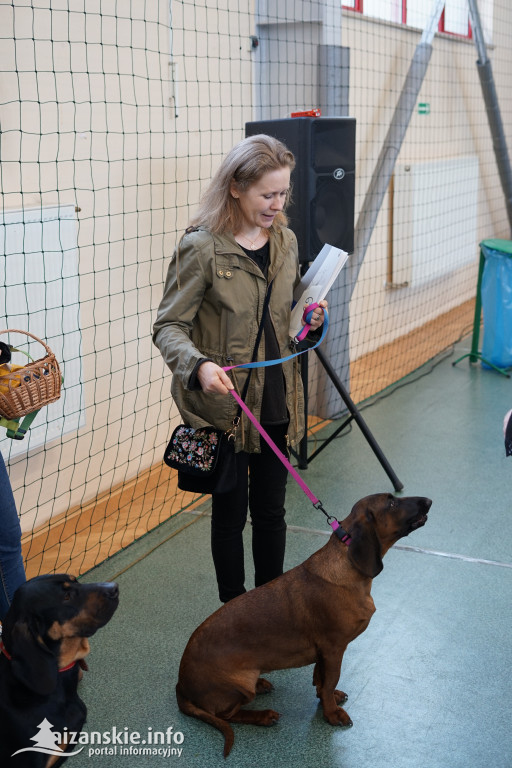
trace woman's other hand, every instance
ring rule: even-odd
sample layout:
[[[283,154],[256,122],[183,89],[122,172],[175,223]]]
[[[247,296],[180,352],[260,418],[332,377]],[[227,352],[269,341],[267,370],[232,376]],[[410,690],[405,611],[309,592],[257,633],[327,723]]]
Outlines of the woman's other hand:
[[[233,383],[221,367],[210,361],[206,361],[200,365],[196,375],[203,391],[209,393],[228,394],[229,390],[234,388]]]
[[[309,323],[311,330],[316,330],[323,324],[324,320],[324,309],[326,309],[327,311],[328,303],[326,300],[321,300],[319,303],[319,307],[315,308],[311,317]],[[305,305],[303,310],[307,310],[307,305]]]

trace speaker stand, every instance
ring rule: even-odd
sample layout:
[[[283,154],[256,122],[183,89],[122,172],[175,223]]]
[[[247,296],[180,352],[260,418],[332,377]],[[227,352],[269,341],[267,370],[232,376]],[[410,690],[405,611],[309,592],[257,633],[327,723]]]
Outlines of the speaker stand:
[[[353,421],[358,425],[370,447],[376,456],[392,483],[396,492],[401,491],[404,487],[392,468],[349,394],[326,357],[320,349],[316,349],[315,352],[324,369],[347,407],[350,414],[338,428],[308,457],[307,452],[307,431],[299,446],[299,451],[296,455],[298,459],[298,465],[300,469],[306,469],[309,463],[334,439]],[[308,407],[308,354],[302,356],[301,369],[304,389],[305,417],[307,425]]]

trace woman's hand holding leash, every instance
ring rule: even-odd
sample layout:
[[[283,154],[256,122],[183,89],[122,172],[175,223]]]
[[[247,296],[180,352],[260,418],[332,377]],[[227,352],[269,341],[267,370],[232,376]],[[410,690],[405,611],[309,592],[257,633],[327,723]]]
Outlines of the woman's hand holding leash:
[[[228,394],[234,387],[232,382],[223,369],[211,361],[206,361],[199,366],[197,373],[197,378],[204,392],[222,394]]]
[[[304,306],[304,313],[307,318],[307,322],[311,330],[315,330],[323,324],[324,320],[324,307],[327,311],[328,303],[326,300],[321,300],[316,308],[312,311],[311,316],[306,315],[307,305]],[[305,325],[306,323],[303,319],[301,324]]]
[[[227,394],[234,389],[234,385],[223,369],[211,361],[206,361],[200,365],[197,374],[197,378],[204,392],[222,394]],[[319,328],[323,325],[325,318],[324,309],[327,313],[328,303],[326,300],[322,300],[307,314],[307,304],[304,309],[304,316],[303,325],[307,325],[309,330],[315,330]],[[247,364],[228,367],[258,367],[258,365],[265,365],[265,363]],[[274,364],[281,361],[270,361],[266,364]]]

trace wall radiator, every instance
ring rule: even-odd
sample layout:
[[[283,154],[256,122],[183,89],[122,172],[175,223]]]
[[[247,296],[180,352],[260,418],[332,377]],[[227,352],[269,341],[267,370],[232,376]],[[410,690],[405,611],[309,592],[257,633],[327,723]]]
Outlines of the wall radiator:
[[[415,287],[431,282],[463,267],[477,259],[477,212],[479,177],[478,160],[477,156],[465,156],[435,161],[397,164],[391,189],[392,197],[390,212],[392,227],[392,251],[388,273],[388,285],[399,287],[405,284]]]

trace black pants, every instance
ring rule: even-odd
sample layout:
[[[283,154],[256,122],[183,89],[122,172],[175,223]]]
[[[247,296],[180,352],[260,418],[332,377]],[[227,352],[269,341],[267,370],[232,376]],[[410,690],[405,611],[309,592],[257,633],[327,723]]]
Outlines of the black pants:
[[[249,509],[252,523],[252,549],[255,571],[255,586],[259,586],[282,574],[283,570],[286,534],[285,510],[284,506],[287,477],[287,469],[262,437],[260,454],[251,454],[244,452],[237,453],[237,487],[229,493],[212,495],[211,547],[221,601],[225,602],[245,592],[245,578],[243,533]],[[287,454],[286,439],[287,425],[265,427],[269,435],[283,453]]]

